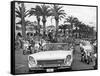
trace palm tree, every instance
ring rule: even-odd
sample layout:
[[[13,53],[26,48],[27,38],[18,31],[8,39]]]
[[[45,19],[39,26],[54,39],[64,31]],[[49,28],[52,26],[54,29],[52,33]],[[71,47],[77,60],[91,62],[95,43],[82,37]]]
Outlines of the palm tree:
[[[90,35],[94,35],[93,34],[89,32],[92,31],[90,29],[91,27],[90,26],[85,24],[81,22],[80,21],[80,25],[78,25],[79,29],[79,32],[80,36],[87,37]]]
[[[26,32],[25,25],[26,27],[25,22],[25,17],[28,16],[28,10],[25,9],[25,7],[24,3],[21,3],[21,6],[18,6],[18,8],[15,8],[15,12],[16,16],[17,17],[21,19],[17,24],[21,24],[22,26],[22,35],[25,40],[26,38]]]
[[[73,28],[73,25],[78,22],[78,18],[72,16],[68,16],[68,18],[66,18],[66,22],[69,22],[70,23],[72,28]]]
[[[80,30],[79,32],[82,22],[80,22],[77,18],[76,21],[74,25],[76,25],[73,27],[75,27],[74,31],[76,34],[76,38],[79,38],[80,36]]]
[[[33,15],[35,15],[37,17],[38,25],[40,22],[40,16],[42,16],[43,28],[43,35],[45,35],[46,28],[45,30],[46,22],[46,18],[50,16],[51,16],[51,12],[50,11],[52,10],[49,9],[50,7],[44,4],[40,6],[38,5],[34,8],[32,8],[30,12],[30,16]]]
[[[59,29],[62,29],[64,34],[64,37],[66,33],[66,29],[69,29],[69,25],[65,24],[60,26],[59,25]]]
[[[54,4],[52,9],[51,7],[52,15],[54,17],[56,24],[56,36],[57,34],[59,21],[60,20],[65,17],[66,13],[65,14],[64,10],[61,9],[64,7],[56,5]]]
[[[43,35],[45,35],[45,34],[46,28],[45,30],[46,24],[46,18],[50,16],[51,16],[51,12],[50,7],[45,5],[44,3],[43,6],[42,4],[40,8],[42,8],[40,10],[42,18],[43,26]]]
[[[69,22],[71,26],[71,34],[73,32],[73,28],[74,24],[75,24],[79,21],[78,18],[72,16],[68,16],[68,18],[66,18],[66,22]]]
[[[41,25],[37,26],[39,25],[34,25],[34,29],[36,30],[36,34],[40,35],[40,29],[43,27]]]
[[[29,12],[29,16],[35,15],[37,19],[38,25],[38,27],[40,27],[40,18],[41,14],[40,10],[41,10],[40,6],[37,5],[35,8],[31,8]],[[39,28],[39,33],[40,33],[40,29]]]

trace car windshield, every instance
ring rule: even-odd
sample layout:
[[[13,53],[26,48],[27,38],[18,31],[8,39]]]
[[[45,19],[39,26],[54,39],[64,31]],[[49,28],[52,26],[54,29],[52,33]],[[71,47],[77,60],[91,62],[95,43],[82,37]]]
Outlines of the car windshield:
[[[43,50],[48,51],[63,50],[70,50],[70,49],[72,46],[72,44],[62,43],[48,43],[43,46]]]

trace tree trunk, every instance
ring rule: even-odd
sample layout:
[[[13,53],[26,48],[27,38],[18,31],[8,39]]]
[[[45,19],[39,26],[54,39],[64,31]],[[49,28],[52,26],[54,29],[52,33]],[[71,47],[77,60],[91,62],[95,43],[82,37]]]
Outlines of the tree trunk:
[[[59,23],[58,19],[54,19],[56,20],[56,37],[58,34],[58,23]]]
[[[26,39],[26,30],[25,25],[24,12],[24,3],[21,4],[22,9],[21,13],[22,11],[22,19],[21,17],[22,23],[22,35],[23,39],[27,40]]]
[[[45,35],[45,30],[46,32],[45,27],[45,22],[43,22],[43,35]]]
[[[43,15],[42,23],[43,21],[43,36],[45,36],[45,35],[46,27],[45,29],[46,23],[46,19]]]
[[[73,36],[73,23],[71,23],[71,36]]]
[[[41,17],[37,16],[37,20],[39,28],[38,29],[39,35],[40,33],[40,26],[41,28],[40,23],[40,18]]]

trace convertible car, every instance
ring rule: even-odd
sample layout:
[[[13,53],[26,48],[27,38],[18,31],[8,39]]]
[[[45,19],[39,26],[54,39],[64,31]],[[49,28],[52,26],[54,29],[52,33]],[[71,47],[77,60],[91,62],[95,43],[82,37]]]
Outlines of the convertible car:
[[[54,72],[52,71],[59,69],[57,70],[62,69],[71,69],[71,65],[73,60],[73,48],[69,46],[67,45],[69,44],[59,43],[50,43],[45,45],[47,48],[48,49],[35,53],[28,56],[28,63],[29,71],[45,70],[47,71],[45,72]]]

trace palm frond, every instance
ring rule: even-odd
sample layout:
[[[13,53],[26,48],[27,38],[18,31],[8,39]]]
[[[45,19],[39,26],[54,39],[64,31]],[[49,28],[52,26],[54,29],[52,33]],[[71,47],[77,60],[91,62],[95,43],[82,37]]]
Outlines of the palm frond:
[[[15,24],[22,24],[22,20],[20,20],[20,21]]]
[[[22,16],[22,6],[18,6],[18,8],[15,8],[15,12],[16,16],[17,17],[21,18]],[[26,10],[24,5],[23,9],[23,13],[24,17],[28,16],[29,14],[29,10]]]
[[[59,9],[60,10],[64,7],[62,6],[57,6],[57,10],[59,13]]]
[[[19,9],[17,8],[15,8],[15,11],[19,11]]]
[[[41,7],[37,5],[35,8],[31,8],[29,11],[29,16],[35,15],[36,16],[41,16]]]
[[[15,11],[16,17],[17,17],[21,18],[22,14],[18,11]]]
[[[50,11],[52,11],[48,8],[50,8],[50,6],[46,6],[44,3],[42,6],[41,4],[41,12],[43,16],[50,16],[51,15]]]
[[[25,16],[24,14],[25,17],[29,15],[29,10],[27,10],[26,12],[25,10]]]
[[[54,4],[53,7],[52,9],[51,7],[52,15],[53,16],[57,19],[61,19],[60,20],[66,16],[66,14],[62,8],[64,7],[62,6],[61,6]]]

